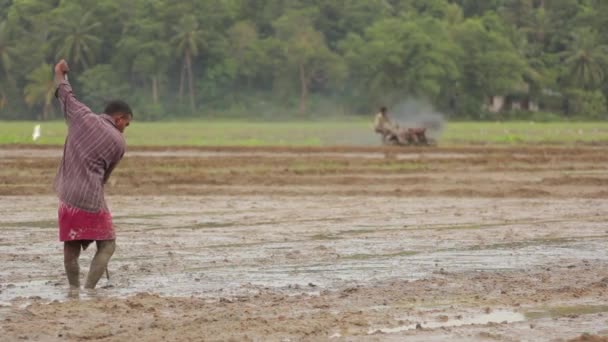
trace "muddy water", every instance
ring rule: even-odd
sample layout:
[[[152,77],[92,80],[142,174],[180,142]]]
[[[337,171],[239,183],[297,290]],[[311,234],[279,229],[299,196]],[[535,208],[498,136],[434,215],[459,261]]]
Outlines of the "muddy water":
[[[119,341],[202,340],[286,341],[291,340],[406,341],[564,341],[584,333],[608,335],[608,251],[606,155],[602,148],[452,148],[414,149],[390,158],[417,158],[425,167],[377,159],[386,157],[383,150],[330,148],[311,151],[304,149],[220,149],[134,150],[117,171],[108,194],[127,194],[131,196],[109,198],[118,232],[118,249],[110,265],[110,282],[102,278],[99,291],[68,296],[56,226],[56,204],[50,186],[61,151],[0,149],[0,272],[0,340],[88,340]],[[84,278],[95,247],[82,254],[81,267]]]
[[[0,197],[0,334],[11,340],[25,339],[50,341],[95,339],[111,341],[219,339],[293,341],[306,337],[310,340],[387,341],[466,341],[561,340],[587,333],[608,335],[608,229],[605,224],[608,214],[608,199],[559,199],[401,198],[374,196],[284,196],[276,194],[232,196],[143,196],[109,197],[118,234],[118,249],[110,265],[110,281],[103,279],[97,292],[80,292],[79,301],[68,295],[62,264],[62,248],[57,239],[55,197],[47,196]],[[94,250],[93,246],[83,254],[80,267],[85,275]]]
[[[392,328],[386,328],[370,329],[369,334],[383,333],[388,334],[418,329],[431,329],[469,325],[483,325],[493,323],[507,323],[520,322],[526,319],[523,314],[509,311],[498,311],[489,313],[466,316],[460,315],[456,318],[450,318],[446,316],[442,316],[437,319],[437,321],[432,321],[420,323],[405,325]],[[406,317],[401,320],[414,320],[417,318],[411,317]]]
[[[395,279],[412,281],[438,274],[491,271],[517,271],[557,264],[565,267],[585,261],[608,264],[608,229],[605,225],[608,200],[594,200],[450,199],[441,198],[409,199],[350,197],[282,197],[278,196],[216,197],[115,197],[110,199],[117,228],[119,247],[110,266],[110,282],[103,278],[98,296],[126,296],[141,292],[149,292],[172,296],[201,296],[240,295],[249,293],[251,287],[266,287],[294,293],[305,291],[314,295],[323,290],[368,285]],[[50,197],[0,197],[0,256],[0,303],[7,304],[19,298],[24,301],[31,297],[50,300],[66,298],[61,246],[57,241],[55,198]],[[93,248],[84,253],[80,266],[85,273],[93,253]]]

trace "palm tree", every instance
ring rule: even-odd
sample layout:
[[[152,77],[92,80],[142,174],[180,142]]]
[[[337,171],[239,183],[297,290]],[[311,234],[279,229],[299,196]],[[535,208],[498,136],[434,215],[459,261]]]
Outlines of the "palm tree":
[[[163,79],[166,71],[166,61],[170,56],[170,51],[166,43],[159,40],[154,41],[146,42],[138,46],[138,52],[133,61],[132,70],[135,74],[144,75],[150,78],[151,84],[152,97],[154,104],[159,104],[159,88],[161,79]]]
[[[0,22],[0,59],[1,71],[4,73],[5,77],[1,77],[5,80],[11,79],[10,68],[12,63],[12,59],[13,49],[9,39],[8,29],[5,21]],[[9,86],[7,82],[0,82],[0,110],[4,108],[7,103],[7,94]]]
[[[86,69],[89,65],[94,63],[95,55],[95,51],[99,46],[102,40],[94,34],[95,30],[101,26],[101,23],[91,19],[92,12],[90,11],[74,20],[62,21],[61,25],[56,26],[52,30],[52,44],[58,47],[56,55],[57,59],[62,58],[66,58],[75,64],[79,64]]]
[[[527,26],[523,27],[522,31],[529,35],[529,41],[539,44],[543,48],[547,42],[547,37],[552,33],[551,22],[549,17],[545,9],[541,7],[541,8],[535,10],[533,14],[533,20],[530,21]]]
[[[606,77],[606,72],[608,65],[608,59],[606,56],[608,53],[608,45],[600,44],[600,37],[597,32],[587,28],[575,31],[572,35],[572,40],[567,50],[562,53],[563,60],[568,69],[568,81],[572,84],[583,88],[587,90],[597,89]]]
[[[10,69],[12,62],[12,57],[14,49],[10,41],[8,29],[6,21],[2,21],[4,22],[0,22],[0,65],[2,66],[2,70],[6,76],[6,78],[10,78]]]
[[[2,82],[0,82],[0,111],[7,105],[8,101],[7,97],[7,93],[6,84]]]
[[[179,95],[182,99],[183,93],[184,74],[188,77],[188,84],[190,96],[190,105],[193,112],[195,110],[193,77],[192,66],[192,58],[198,56],[200,48],[204,45],[203,36],[203,31],[199,28],[199,24],[194,16],[188,15],[181,20],[179,25],[174,27],[175,35],[171,38],[171,43],[175,45],[177,53],[183,57],[183,62],[180,77],[180,82]]]
[[[516,27],[519,28],[527,26],[533,19],[532,12],[533,14],[534,5],[532,0],[506,0],[502,8],[502,12],[505,19]]]
[[[25,101],[28,106],[32,107],[36,105],[43,105],[42,119],[46,120],[52,107],[52,100],[54,95],[55,87],[51,74],[52,66],[44,63],[35,69],[26,77],[28,82],[24,89]]]

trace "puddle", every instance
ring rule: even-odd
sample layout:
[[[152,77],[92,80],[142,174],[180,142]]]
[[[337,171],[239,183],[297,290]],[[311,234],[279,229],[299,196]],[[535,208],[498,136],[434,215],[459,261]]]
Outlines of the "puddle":
[[[418,252],[412,251],[404,251],[400,252],[385,254],[356,254],[350,255],[340,256],[340,259],[347,260],[363,260],[378,259],[393,258],[405,256],[410,256],[418,254]]]
[[[43,299],[48,301],[57,300],[68,300],[66,286],[54,286],[51,281],[35,280],[30,280],[30,281],[11,284],[7,287],[2,288],[0,299],[0,305],[10,306],[13,301],[20,302],[24,302],[28,303],[36,299]]]
[[[442,319],[438,318],[437,321],[417,323],[390,328],[378,328],[369,330],[367,334],[384,333],[388,334],[397,333],[410,330],[421,329],[431,329],[462,326],[465,325],[484,325],[492,323],[500,324],[501,323],[511,323],[525,321],[526,317],[520,313],[509,311],[496,311],[491,313],[476,315],[472,315],[467,317],[463,317]],[[411,317],[402,319],[410,321],[415,320]]]
[[[582,240],[605,240],[608,236],[608,235],[598,235],[594,236],[581,236],[574,238],[553,238],[533,239],[525,241],[521,241],[505,243],[501,243],[488,245],[480,245],[472,246],[469,250],[484,250],[505,249],[509,250],[520,249],[528,247],[548,246],[555,246],[566,245],[566,246],[570,243],[575,243]]]
[[[292,197],[274,196],[210,197],[200,196],[184,197],[113,197],[110,201],[121,215],[117,225],[118,249],[109,266],[116,288],[105,291],[111,296],[148,292],[176,296],[187,296],[197,293],[213,294],[221,290],[238,293],[247,284],[283,290],[295,285],[306,289],[311,282],[320,290],[390,281],[394,279],[409,281],[459,272],[523,270],[564,262],[575,267],[585,267],[581,260],[590,260],[597,264],[608,262],[605,224],[593,221],[608,208],[608,201],[569,200],[565,201],[507,200],[486,200],[464,199],[457,202],[443,198],[411,199],[306,196]],[[40,297],[51,300],[64,298],[64,276],[61,244],[57,241],[56,228],[44,228],[56,217],[56,198],[50,197],[0,197],[0,208],[11,209],[2,221],[20,229],[4,228],[0,244],[0,303],[7,303],[16,298]],[[95,249],[82,253],[81,268],[84,277]],[[496,206],[479,219],[479,208],[490,208],[498,202]],[[22,212],[23,207],[40,208],[35,212]],[[551,225],[543,226],[537,222],[555,221]],[[578,219],[571,218],[572,212],[582,216]],[[491,227],[495,229],[474,229],[470,227]],[[165,215],[161,212],[174,212],[178,215]],[[201,203],[205,203],[205,211],[201,212]]]
[[[11,222],[1,221],[0,226],[3,229],[7,229],[7,227],[16,228],[40,228],[45,229],[56,228],[57,224],[57,220],[41,220],[37,221],[27,221]]]
[[[242,226],[237,223],[233,222],[201,222],[199,223],[195,223],[188,225],[174,227],[173,229],[178,230],[191,230],[210,229],[225,228],[238,226]],[[163,230],[167,228],[163,226],[151,226],[145,229],[146,231]]]
[[[325,234],[315,234],[317,235],[312,235],[310,238],[310,240],[317,241],[321,241],[336,240],[341,239],[338,237],[333,235]]]
[[[165,213],[161,214],[153,214],[131,215],[119,215],[113,216],[113,220],[121,220],[142,219],[155,219],[169,217],[178,217],[188,213]]]
[[[532,320],[532,319],[547,318],[558,318],[562,317],[575,316],[608,312],[608,305],[579,305],[575,306],[564,306],[544,308],[527,312],[525,314],[526,318]]]

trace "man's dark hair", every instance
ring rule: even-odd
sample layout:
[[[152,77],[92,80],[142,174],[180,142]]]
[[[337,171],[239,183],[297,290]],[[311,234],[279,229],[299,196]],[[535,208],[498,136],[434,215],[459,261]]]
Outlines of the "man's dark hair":
[[[382,113],[386,113],[387,109],[387,107],[383,106],[381,108],[380,106],[380,110]]]
[[[128,104],[125,102],[121,100],[114,100],[109,102],[108,102],[104,110],[104,113],[108,115],[113,116],[123,114],[127,114],[131,116],[132,118],[133,114],[132,111]]]

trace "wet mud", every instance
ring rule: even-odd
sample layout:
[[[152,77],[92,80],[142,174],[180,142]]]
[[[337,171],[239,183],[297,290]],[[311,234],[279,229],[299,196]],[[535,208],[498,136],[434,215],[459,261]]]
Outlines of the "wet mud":
[[[49,187],[58,160],[44,148],[17,155],[10,148],[0,152],[0,178],[0,334],[8,340],[89,340],[112,341],[137,340],[366,341],[438,341],[603,340],[608,334],[608,204],[603,186],[607,181],[605,155],[593,147],[514,150],[472,148],[412,151],[398,157],[381,151],[345,150],[187,150],[189,154],[176,156],[165,150],[132,150],[114,176],[108,189],[119,245],[110,265],[110,281],[104,278],[95,292],[68,293],[62,262],[62,247],[57,240],[56,216],[57,202]],[[84,278],[95,248],[88,249],[80,259]]]

